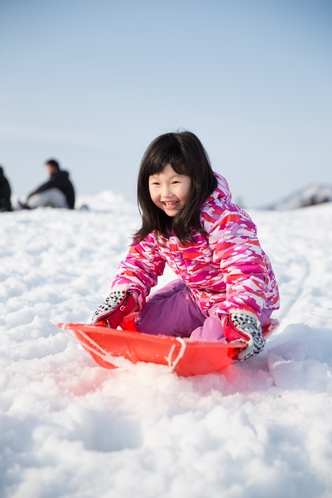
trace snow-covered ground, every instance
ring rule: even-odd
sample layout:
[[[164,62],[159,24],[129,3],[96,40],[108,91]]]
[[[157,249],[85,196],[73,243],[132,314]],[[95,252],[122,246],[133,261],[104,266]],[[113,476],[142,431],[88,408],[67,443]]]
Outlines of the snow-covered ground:
[[[188,498],[218,497],[227,498],[316,498],[332,496],[332,221],[332,203],[288,212],[250,211],[258,227],[262,245],[271,258],[281,288],[282,306],[276,316],[281,322],[280,328],[269,340],[263,353],[243,363],[231,365],[221,373],[182,379],[161,366],[139,364],[128,370],[107,370],[97,366],[81,347],[55,326],[59,322],[87,322],[95,308],[108,294],[109,284],[119,261],[125,254],[133,232],[139,225],[137,209],[111,193],[105,192],[96,197],[81,199],[92,207],[89,212],[43,209],[0,214],[0,449],[0,497],[5,498],[91,498],[157,498],[161,497]],[[167,272],[161,284],[174,277]]]

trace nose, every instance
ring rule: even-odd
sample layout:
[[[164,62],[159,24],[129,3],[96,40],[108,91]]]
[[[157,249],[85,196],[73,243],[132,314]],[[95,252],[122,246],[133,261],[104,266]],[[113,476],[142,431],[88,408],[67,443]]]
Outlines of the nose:
[[[167,198],[171,196],[172,194],[171,189],[169,185],[166,184],[162,186],[161,193],[161,197],[163,198]]]

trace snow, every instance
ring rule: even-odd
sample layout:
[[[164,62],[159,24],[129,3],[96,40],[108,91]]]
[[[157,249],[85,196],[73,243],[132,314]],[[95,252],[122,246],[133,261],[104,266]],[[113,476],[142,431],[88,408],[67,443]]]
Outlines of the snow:
[[[315,184],[313,183],[308,185],[300,190],[292,193],[286,197],[280,200],[263,207],[263,209],[274,210],[284,210],[295,209],[303,207],[311,206],[323,203],[332,201],[332,185],[326,184]]]
[[[55,325],[59,322],[88,322],[93,311],[106,297],[111,279],[130,242],[130,236],[139,225],[138,209],[107,190],[98,196],[80,200],[91,209],[73,211],[42,209],[0,214],[0,334],[0,497],[5,498],[91,498],[146,498],[167,497],[198,498],[212,496],[227,498],[332,497],[332,375],[332,230],[332,203],[289,211],[249,211],[258,226],[261,243],[271,259],[280,285],[282,305],[275,317],[281,321],[281,327],[268,341],[264,352],[246,362],[231,365],[221,373],[189,378],[178,377],[166,367],[146,364],[110,371],[97,366],[81,347]],[[158,285],[165,283],[174,276],[167,271]]]

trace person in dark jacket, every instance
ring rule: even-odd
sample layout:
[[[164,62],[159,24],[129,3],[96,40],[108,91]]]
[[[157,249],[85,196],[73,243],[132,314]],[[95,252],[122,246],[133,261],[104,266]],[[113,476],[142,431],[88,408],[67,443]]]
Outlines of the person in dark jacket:
[[[11,211],[12,211],[11,200],[11,188],[9,183],[7,179],[4,175],[3,169],[0,165],[0,212]]]
[[[41,185],[28,195],[26,205],[22,205],[20,206],[32,209],[39,207],[49,207],[74,209],[75,203],[75,193],[73,185],[70,180],[68,172],[60,169],[59,163],[53,159],[51,159],[45,162],[45,165],[50,178],[49,180]]]

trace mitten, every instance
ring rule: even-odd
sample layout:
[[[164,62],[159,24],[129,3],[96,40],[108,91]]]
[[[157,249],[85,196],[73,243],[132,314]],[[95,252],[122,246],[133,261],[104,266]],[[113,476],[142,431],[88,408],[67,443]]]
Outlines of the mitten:
[[[252,356],[261,352],[265,345],[265,340],[262,334],[262,330],[261,325],[257,317],[251,312],[238,310],[232,309],[223,321],[223,326],[225,338],[230,342],[235,341],[243,341],[247,343],[247,347],[239,353],[237,359],[241,360],[245,360]]]
[[[136,306],[136,301],[134,295],[129,290],[127,285],[120,285],[114,287],[107,298],[104,304],[100,305],[92,316],[91,323],[95,324],[102,321],[106,322],[109,327],[116,328],[122,322],[124,317],[135,310]]]

